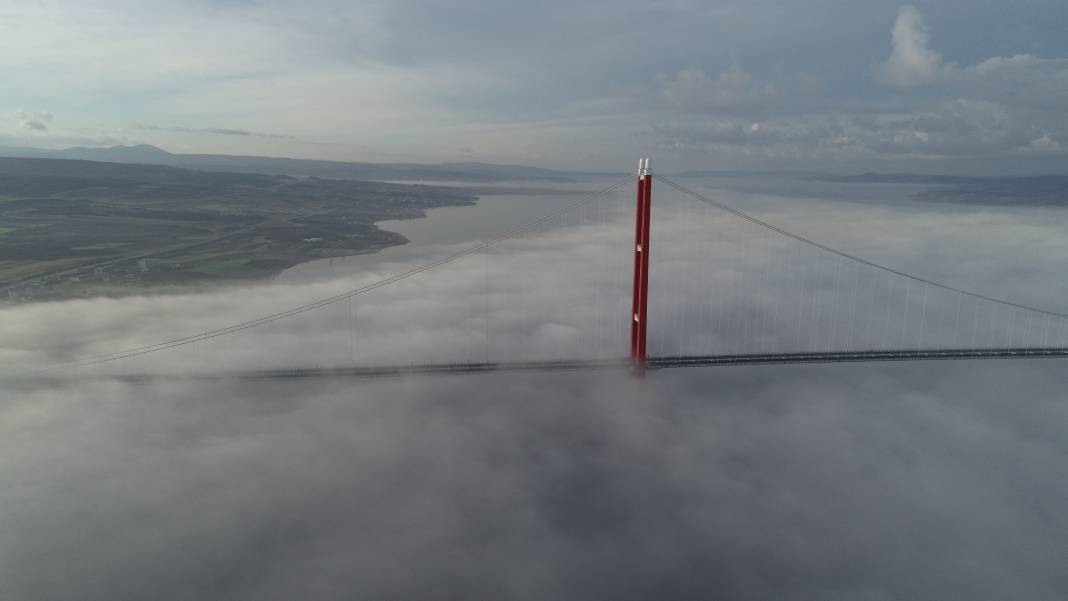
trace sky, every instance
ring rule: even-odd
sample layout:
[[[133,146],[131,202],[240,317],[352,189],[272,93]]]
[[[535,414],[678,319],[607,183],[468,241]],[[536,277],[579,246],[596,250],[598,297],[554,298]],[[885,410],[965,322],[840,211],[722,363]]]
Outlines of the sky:
[[[239,0],[56,2],[43,0],[0,5],[0,145],[46,147],[150,143],[174,152],[246,154],[363,161],[482,161],[574,169],[621,170],[643,155],[676,169],[820,169],[842,171],[906,169],[929,172],[976,173],[1065,173],[1068,152],[1068,39],[1063,34],[1068,5],[1058,0],[939,0],[904,4],[879,0],[648,0],[514,2],[494,0],[348,2],[317,0],[299,3]]]
[[[132,363],[87,368],[88,378],[47,382],[4,381],[0,400],[0,597],[24,600],[228,599],[240,600],[390,598],[447,599],[769,599],[886,601],[900,599],[1058,599],[1067,596],[1068,407],[1063,398],[1068,376],[1059,360],[726,368],[652,373],[640,381],[620,372],[426,377],[379,380],[244,381],[165,377],[130,381],[111,374],[190,372],[411,356],[413,350],[505,358],[526,347],[560,353],[588,347],[590,310],[625,322],[631,193],[626,190],[518,239],[346,303]],[[789,185],[794,195],[724,188],[717,179],[716,198],[845,250],[981,292],[1065,312],[1068,285],[1062,278],[1067,216],[1057,207],[980,207],[910,201],[908,188],[881,188],[876,197]],[[802,341],[828,346],[835,340],[817,317],[837,304],[845,316],[853,274],[840,264],[745,230],[736,219],[695,206],[659,184],[653,242],[655,286],[650,331],[684,343],[694,321],[673,319],[707,301],[723,319],[765,316],[764,328],[701,327],[703,337],[735,349],[794,343],[795,326],[804,326]],[[324,298],[414,266],[424,259],[398,257],[345,277],[158,296],[135,296],[24,304],[0,309],[0,366],[19,373],[58,360],[158,342]],[[924,304],[929,334],[958,325],[934,293]],[[884,289],[859,279],[896,337],[898,312],[883,313]],[[979,332],[1006,327],[1009,315],[980,313]],[[437,258],[465,246],[452,240],[424,251]],[[622,279],[601,262],[621,257]],[[483,341],[483,319],[491,319],[492,345]],[[614,292],[625,301],[619,311],[606,301]],[[762,277],[785,267],[794,277]]]

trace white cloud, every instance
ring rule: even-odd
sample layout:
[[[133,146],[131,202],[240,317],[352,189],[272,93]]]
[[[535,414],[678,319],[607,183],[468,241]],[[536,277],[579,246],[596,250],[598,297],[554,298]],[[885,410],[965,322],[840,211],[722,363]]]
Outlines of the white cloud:
[[[1027,120],[999,104],[985,101],[959,99],[916,108],[910,111],[872,113],[843,111],[830,115],[808,113],[773,115],[756,124],[741,119],[713,117],[701,120],[679,120],[656,126],[654,130],[666,148],[685,154],[691,152],[741,155],[781,159],[846,160],[858,158],[968,156],[983,154],[1011,153],[1031,145],[1031,140],[1043,136]]]
[[[15,116],[21,129],[36,132],[48,131],[48,124],[55,118],[51,112],[38,110],[20,110],[15,112]]]
[[[1040,152],[1057,153],[1063,148],[1059,141],[1051,137],[1049,133],[1045,133],[1040,137],[1030,141],[1030,146],[1036,151]]]
[[[876,77],[879,82],[890,87],[908,89],[931,83],[937,79],[942,68],[942,56],[929,48],[929,37],[924,19],[917,9],[911,6],[903,6],[899,11],[892,35],[892,51],[888,59],[876,69]]]
[[[733,65],[714,79],[709,77],[704,71],[692,68],[682,70],[673,76],[660,76],[664,95],[672,106],[686,111],[703,112],[748,112],[759,111],[767,107],[777,96],[776,88],[770,84],[760,85],[754,82],[751,76],[738,63]]]
[[[24,389],[0,386],[0,581],[12,598],[110,600],[178,596],[247,600],[370,598],[641,599],[650,598],[948,598],[1055,598],[1063,588],[1064,499],[1068,492],[1062,369],[1060,364],[1022,361],[1004,363],[731,369],[652,374],[640,385],[622,374],[424,378],[380,381],[261,382],[100,379]],[[729,202],[753,205],[762,216],[824,239],[997,293],[1024,289],[1063,304],[1064,211],[908,210],[909,203],[817,202],[719,191]],[[660,187],[654,240],[659,282],[715,291],[706,299],[732,310],[700,328],[727,339],[764,322],[802,323],[825,344],[835,335],[818,316],[836,305],[835,264],[788,254],[730,222],[674,219],[679,208]],[[342,303],[294,324],[281,321],[233,342],[221,337],[196,353],[158,358],[157,367],[245,366],[349,356],[348,324],[357,322],[357,354],[457,342],[449,324],[481,331],[482,256],[422,275],[413,287],[357,302],[355,321]],[[16,352],[48,345],[98,351],[172,336],[351,287],[355,280],[248,288],[203,295],[46,303],[0,309],[0,344]],[[551,344],[574,340],[567,312],[597,304],[588,280],[561,286],[563,272],[584,267],[602,284],[612,273],[587,262],[604,232],[581,225],[518,242],[490,258],[497,274],[506,275],[505,261],[518,261],[523,273],[493,284],[494,323],[550,323],[542,332],[517,328],[513,344]],[[838,310],[890,320],[891,290],[864,286],[861,301],[844,292]],[[958,299],[930,296],[927,327],[954,322]],[[717,251],[695,255],[673,238],[702,231]],[[625,295],[630,231],[626,222],[609,237],[619,246]],[[806,292],[803,304],[767,311],[777,300]],[[744,269],[763,265],[777,275],[769,281]],[[658,296],[658,307],[679,301]],[[618,200],[629,210],[629,190]]]
[[[891,105],[873,106],[862,102],[841,106],[772,105],[766,102],[774,97],[774,88],[755,85],[751,77],[736,66],[716,79],[688,69],[671,78],[663,78],[664,92],[675,106],[692,114],[665,114],[653,128],[663,147],[682,157],[692,153],[713,153],[720,157],[751,157],[757,159],[839,161],[862,157],[870,159],[935,159],[952,157],[1057,155],[1065,150],[1060,141],[1068,138],[1068,121],[1064,117],[1068,101],[1068,59],[1022,55],[989,58],[967,68],[945,60],[932,49],[923,16],[912,6],[901,7],[893,31],[891,56],[875,70],[877,82],[901,90]],[[751,127],[742,114],[760,111],[759,127]],[[807,88],[806,77],[801,78],[799,88]]]
[[[994,57],[966,69],[947,69],[947,83],[954,93],[987,99],[1018,110],[1035,110],[1049,113],[1049,117],[1057,121],[1064,122],[1064,111],[1068,104],[1068,59],[1058,58],[1049,59],[1028,55],[1016,55],[1011,57]]]
[[[294,139],[294,136],[274,133],[251,131],[241,128],[207,127],[162,126],[152,124],[136,123],[131,126],[132,129],[150,131],[164,131],[182,133],[201,133],[232,136],[245,136],[269,138]]]

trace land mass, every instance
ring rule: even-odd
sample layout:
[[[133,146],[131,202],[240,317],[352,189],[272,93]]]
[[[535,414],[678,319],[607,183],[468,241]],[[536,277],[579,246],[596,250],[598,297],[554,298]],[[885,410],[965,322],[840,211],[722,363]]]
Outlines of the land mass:
[[[58,159],[0,158],[0,293],[10,301],[40,300],[105,294],[112,295],[269,277],[295,264],[315,259],[365,253],[406,242],[403,236],[377,228],[376,221],[421,217],[427,208],[473,204],[477,198],[468,190],[439,186],[412,185],[280,175],[197,171],[173,167]]]
[[[418,182],[462,182],[491,183],[509,181],[546,182],[570,182],[583,174],[545,169],[520,165],[507,165],[472,162],[453,162],[432,164],[412,163],[369,163],[254,156],[172,153],[151,145],[142,144],[129,146],[97,147],[75,147],[63,149],[44,149],[17,147],[0,147],[0,156],[13,157],[67,159],[168,166],[205,171],[285,175],[337,179]]]
[[[1068,206],[1068,175],[1054,175],[1001,177],[969,177],[899,173],[893,174],[866,173],[861,175],[849,176],[826,175],[810,177],[813,181],[848,183],[895,184],[917,184],[933,186],[913,195],[918,200],[934,202],[950,202],[970,204],[993,205]]]

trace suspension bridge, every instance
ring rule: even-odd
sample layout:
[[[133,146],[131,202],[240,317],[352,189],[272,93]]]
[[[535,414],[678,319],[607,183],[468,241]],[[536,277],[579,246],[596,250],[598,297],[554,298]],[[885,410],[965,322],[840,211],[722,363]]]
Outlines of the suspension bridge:
[[[614,370],[642,374],[649,370],[746,365],[1035,358],[1068,358],[1068,314],[948,283],[841,250],[684,186],[673,178],[655,174],[643,158],[636,173],[503,234],[345,290],[248,319],[113,352],[72,359],[46,368],[54,373],[125,364],[191,350],[214,368],[198,372],[201,377],[269,379],[332,377],[374,378],[416,374]],[[242,360],[240,337],[266,331],[244,347],[289,348],[292,365],[259,366],[254,351]],[[672,200],[653,203],[653,180],[664,184]],[[163,376],[150,366],[120,373],[132,378]],[[332,347],[332,356],[307,350]],[[626,191],[632,176],[636,181],[633,196]]]

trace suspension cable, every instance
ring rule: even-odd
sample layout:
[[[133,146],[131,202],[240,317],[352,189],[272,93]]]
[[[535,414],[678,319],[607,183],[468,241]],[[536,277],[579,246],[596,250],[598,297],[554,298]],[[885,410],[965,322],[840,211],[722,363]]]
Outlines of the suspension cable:
[[[931,286],[965,295],[977,299],[1053,317],[1068,319],[1068,314],[1039,308],[989,296],[944,284],[917,276],[883,265],[870,261],[849,253],[828,246],[769,223],[692,190],[662,175],[655,174],[654,177],[680,192],[691,196],[733,215],[784,236],[833,254],[873,268]]]

